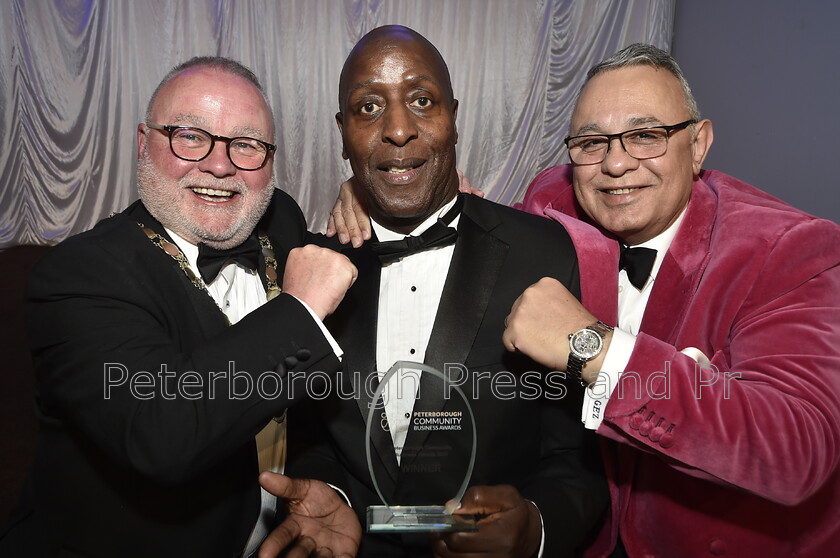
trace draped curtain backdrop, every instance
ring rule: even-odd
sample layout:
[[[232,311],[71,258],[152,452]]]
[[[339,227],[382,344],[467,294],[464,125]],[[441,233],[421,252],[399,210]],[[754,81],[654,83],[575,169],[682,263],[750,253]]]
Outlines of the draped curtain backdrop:
[[[459,108],[458,167],[492,199],[508,205],[521,199],[529,182],[543,168],[568,161],[563,143],[574,98],[589,66],[633,42],[648,42],[670,50],[675,0],[252,0],[134,1],[60,0],[3,0],[0,9],[0,249],[20,244],[51,244],[82,231],[135,199],[136,130],[155,86],[171,67],[195,55],[224,55],[246,64],[262,79],[276,115],[278,151],[275,166],[279,186],[298,200],[313,230],[322,230],[340,182],[351,174],[343,158],[335,120],[339,71],[349,50],[364,33],[383,24],[404,24],[418,31],[437,46],[448,63]]]

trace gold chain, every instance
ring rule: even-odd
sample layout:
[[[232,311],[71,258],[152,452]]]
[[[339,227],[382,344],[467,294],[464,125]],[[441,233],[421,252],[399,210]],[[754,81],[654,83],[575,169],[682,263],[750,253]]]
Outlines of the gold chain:
[[[173,258],[192,284],[197,288],[204,291],[209,295],[206,285],[202,279],[193,272],[186,258],[177,246],[153,230],[138,222],[143,231],[152,242],[167,254]],[[258,236],[262,255],[265,260],[267,289],[266,295],[268,302],[283,292],[277,282],[277,263],[272,245],[267,235],[261,232]]]
[[[259,234],[258,236],[263,257],[265,261],[267,285],[267,302],[278,296],[282,291],[277,282],[277,263],[272,245],[268,237],[264,234]]]

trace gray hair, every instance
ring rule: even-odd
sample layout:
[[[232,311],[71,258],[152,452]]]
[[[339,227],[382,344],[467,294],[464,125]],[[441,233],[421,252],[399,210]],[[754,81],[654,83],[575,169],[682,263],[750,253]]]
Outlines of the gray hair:
[[[679,81],[682,87],[688,112],[691,119],[700,121],[700,114],[697,104],[690,87],[684,76],[682,71],[675,59],[667,52],[652,45],[643,43],[635,43],[625,48],[594,66],[588,71],[584,86],[595,76],[605,71],[626,67],[639,66],[647,66],[668,71]]]
[[[153,106],[160,92],[167,83],[181,73],[192,68],[201,67],[209,68],[244,78],[253,85],[261,93],[273,122],[273,113],[265,91],[258,78],[254,72],[242,64],[232,59],[219,56],[196,56],[176,66],[170,70],[157,86],[148,103],[145,117],[147,122],[150,120]]]

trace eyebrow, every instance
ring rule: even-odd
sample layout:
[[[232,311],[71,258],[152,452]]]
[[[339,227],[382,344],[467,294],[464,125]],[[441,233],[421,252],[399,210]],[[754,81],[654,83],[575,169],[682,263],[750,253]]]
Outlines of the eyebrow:
[[[183,126],[197,127],[204,129],[208,124],[206,119],[198,115],[187,113],[182,113],[175,116],[172,120],[176,125]],[[251,137],[256,139],[260,139],[265,136],[264,132],[256,128],[248,126],[234,127],[232,137]]]
[[[647,116],[645,117],[634,117],[627,121],[627,125],[630,127],[623,131],[639,128],[662,125],[662,121],[655,117],[651,116]],[[598,124],[592,123],[580,127],[574,135],[606,134]]]
[[[189,113],[180,113],[170,120],[177,125],[195,126],[199,127],[202,126],[206,126],[206,120],[200,116]]]

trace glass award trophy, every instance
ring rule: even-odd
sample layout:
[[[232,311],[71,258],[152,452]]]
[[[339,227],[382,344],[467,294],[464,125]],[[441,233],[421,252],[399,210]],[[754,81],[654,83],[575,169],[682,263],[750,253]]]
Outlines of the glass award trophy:
[[[468,400],[461,388],[443,373],[428,365],[407,361],[397,361],[381,379],[372,399],[367,418],[366,435],[366,454],[371,480],[382,504],[367,507],[367,531],[373,533],[477,531],[477,525],[474,516],[454,513],[446,504],[457,508],[469,484],[476,456],[476,427],[473,413]],[[371,453],[377,437],[392,436],[382,402],[386,387],[392,386],[385,397],[393,397],[396,384],[391,378],[401,381],[411,378],[411,389],[408,395],[414,404],[413,410],[404,414],[409,423],[403,440],[395,435],[393,447],[389,444],[379,445],[399,454],[399,467],[396,474],[400,484],[413,497],[426,502],[388,503],[380,486],[382,467],[374,467],[375,456]]]

